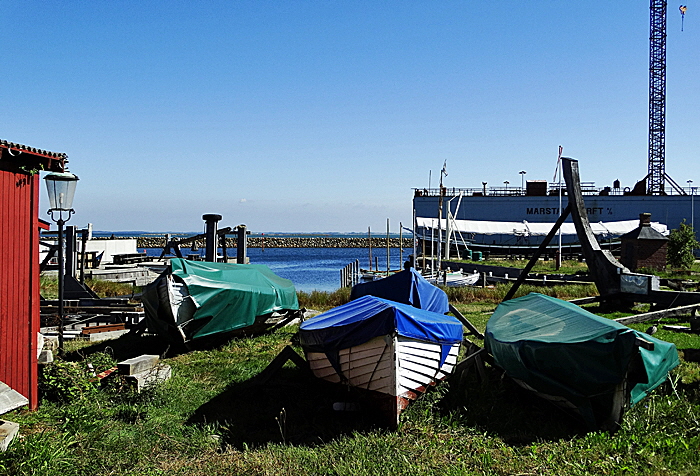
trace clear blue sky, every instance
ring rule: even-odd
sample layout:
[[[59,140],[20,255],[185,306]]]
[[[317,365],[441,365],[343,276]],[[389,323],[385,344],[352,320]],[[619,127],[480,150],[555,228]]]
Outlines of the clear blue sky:
[[[70,170],[80,176],[71,223],[82,227],[90,221],[99,230],[199,231],[202,213],[223,214],[222,227],[246,223],[252,231],[384,231],[387,217],[396,233],[399,220],[410,227],[412,187],[427,187],[431,169],[435,187],[443,162],[447,160],[448,187],[479,187],[482,182],[520,184],[519,170],[527,170],[526,179],[553,179],[558,145],[564,145],[564,155],[579,159],[583,180],[609,186],[617,178],[627,187],[647,174],[649,1],[479,1],[87,1],[60,2],[4,1],[0,1],[2,60],[0,138],[70,155]],[[677,3],[669,3],[668,29],[667,172],[682,185],[690,178],[699,186],[700,96],[700,3],[689,2],[683,33]]]

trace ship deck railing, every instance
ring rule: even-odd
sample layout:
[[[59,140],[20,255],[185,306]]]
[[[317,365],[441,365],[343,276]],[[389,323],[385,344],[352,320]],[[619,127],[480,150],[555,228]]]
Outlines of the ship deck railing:
[[[443,196],[448,197],[456,197],[460,196],[469,197],[481,197],[485,196],[492,197],[538,196],[558,196],[560,193],[560,185],[557,183],[549,183],[546,194],[529,192],[521,187],[507,187],[462,188],[448,187],[444,188]],[[614,196],[637,195],[632,193],[629,187],[622,188],[600,187],[596,187],[594,182],[581,182],[581,191],[584,196]],[[440,196],[440,188],[414,188],[414,197],[435,197]],[[682,189],[683,194],[669,186],[664,193],[669,196],[680,196],[684,195],[689,196],[697,193],[697,187],[686,187]],[[561,196],[567,196],[565,185],[561,184]]]

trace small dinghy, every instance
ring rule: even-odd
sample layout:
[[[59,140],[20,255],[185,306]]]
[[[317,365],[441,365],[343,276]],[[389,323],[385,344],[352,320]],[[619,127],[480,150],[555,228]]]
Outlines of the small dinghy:
[[[625,409],[638,402],[667,379],[669,371],[680,364],[675,345],[652,337],[611,320],[593,314],[571,303],[537,293],[531,293],[525,296],[503,302],[497,308],[486,325],[485,348],[493,356],[495,363],[520,385],[580,416],[591,430],[599,429],[614,430],[618,428]]]
[[[478,272],[469,274],[465,274],[460,271],[454,272],[442,272],[437,276],[431,276],[426,278],[428,282],[436,286],[459,287],[473,286],[478,282],[480,275]]]
[[[463,336],[462,325],[456,318],[369,295],[362,297],[305,321],[300,328],[300,341],[313,374],[320,379],[335,383],[340,383],[366,391],[381,408],[389,426],[394,428],[398,425],[399,415],[407,406],[428,388],[449,375],[456,363]]]

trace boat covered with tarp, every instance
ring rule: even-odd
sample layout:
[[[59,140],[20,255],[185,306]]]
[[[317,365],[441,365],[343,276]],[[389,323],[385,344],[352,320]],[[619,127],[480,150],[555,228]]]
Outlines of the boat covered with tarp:
[[[372,296],[366,295],[307,320],[301,324],[299,333],[300,343],[315,377],[331,382],[348,385],[369,394],[380,408],[390,426],[395,428],[402,410],[428,388],[449,375],[456,364],[463,333],[461,322],[451,316]]]
[[[187,342],[197,339],[220,337],[242,333],[252,334],[267,330],[298,317],[300,313],[296,292],[292,281],[276,276],[266,265],[217,263],[174,258],[170,260],[169,267],[152,283],[147,286],[143,294],[143,300],[148,329],[176,342]]]
[[[485,348],[493,357],[495,363],[520,385],[578,414],[590,429],[614,429],[618,427],[625,409],[637,403],[667,379],[669,371],[680,363],[675,345],[655,338],[608,319],[593,314],[572,303],[536,293],[501,303],[488,321],[485,334]]]
[[[399,303],[411,305],[418,308],[442,314],[449,312],[449,305],[448,298],[445,292],[430,283],[418,272],[413,267],[382,279],[353,286],[350,298],[353,300],[366,295],[371,295]]]

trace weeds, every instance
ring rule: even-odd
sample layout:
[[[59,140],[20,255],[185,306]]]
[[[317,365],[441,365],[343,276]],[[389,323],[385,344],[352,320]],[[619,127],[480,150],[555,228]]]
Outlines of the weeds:
[[[341,288],[333,292],[313,291],[309,293],[301,291],[297,291],[299,306],[305,308],[319,310],[326,310],[349,302],[350,298],[350,288]]]
[[[130,296],[141,291],[141,287],[136,287],[129,283],[120,283],[94,279],[86,279],[85,284],[100,297],[107,297]],[[43,273],[40,277],[40,292],[43,298],[48,299],[58,299],[58,280],[56,276],[44,275]]]
[[[450,302],[457,303],[487,302],[496,304],[502,302],[512,285],[510,284],[499,284],[492,287],[481,288],[479,287],[449,287],[443,288],[447,294]],[[536,292],[552,296],[561,299],[572,299],[598,295],[597,289],[593,283],[586,285],[573,285],[563,286],[541,287],[529,285],[521,285],[515,297],[523,296],[531,292]]]

